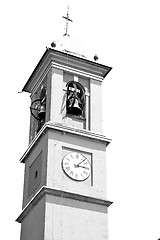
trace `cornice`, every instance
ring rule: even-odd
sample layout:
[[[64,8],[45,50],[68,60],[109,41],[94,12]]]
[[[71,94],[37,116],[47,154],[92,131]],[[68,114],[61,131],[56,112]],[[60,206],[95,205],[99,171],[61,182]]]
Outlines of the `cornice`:
[[[24,220],[24,219],[30,212],[33,208],[43,197],[47,195],[51,195],[56,197],[60,197],[64,199],[76,200],[79,201],[83,202],[88,203],[109,207],[113,202],[101,199],[99,199],[87,196],[74,193],[64,191],[50,188],[43,186],[36,194],[31,200],[25,207],[22,211],[18,218],[15,220],[20,223]]]
[[[31,97],[36,91],[43,81],[43,80],[45,77],[49,72],[52,68],[58,69],[69,73],[74,75],[78,75],[78,76],[86,78],[95,80],[101,82],[103,81],[103,77],[95,75],[96,74],[89,73],[83,70],[79,70],[78,68],[74,68],[66,65],[57,63],[52,60],[49,61],[51,62],[44,62],[37,72],[33,77],[32,81],[28,85],[29,92],[33,92],[31,93]],[[33,85],[32,86],[32,87],[29,86]]]
[[[38,75],[40,79],[43,72],[44,70],[45,72],[45,67],[51,64],[56,68],[71,72],[72,73],[76,73],[79,75],[95,79],[101,81],[102,81],[112,68],[98,63],[94,62],[66,53],[56,50],[48,48],[45,52],[35,68],[27,82],[23,88],[22,91],[31,92],[32,90],[35,86],[35,81],[37,81],[37,77]]]
[[[105,136],[94,132],[81,129],[65,126],[59,123],[47,122],[46,122],[40,130],[32,141],[29,145],[28,148],[21,158],[20,161],[20,162],[24,163],[26,158],[30,152],[31,152],[33,148],[37,143],[46,131],[50,129],[57,131],[59,131],[63,133],[64,135],[65,133],[72,134],[77,136],[81,136],[82,138],[86,138],[90,140],[98,142],[102,142],[108,146],[108,145],[111,141],[112,140],[105,137]]]
[[[106,143],[107,146],[111,141],[112,140],[105,137],[105,136],[94,132],[83,129],[76,128],[63,125],[59,123],[47,122],[46,125],[47,127],[52,128],[56,130],[61,131],[65,133],[75,134],[76,135],[92,139],[93,140],[102,141]]]

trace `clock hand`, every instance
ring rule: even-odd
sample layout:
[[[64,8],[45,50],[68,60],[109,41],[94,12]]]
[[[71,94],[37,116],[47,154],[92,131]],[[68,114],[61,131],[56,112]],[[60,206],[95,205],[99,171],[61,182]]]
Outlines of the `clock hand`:
[[[81,162],[76,165],[78,167],[80,167],[78,166],[86,160],[86,157],[85,159],[81,161]]]
[[[78,167],[85,168],[85,169],[89,169],[90,168],[83,166],[79,166],[78,164]]]

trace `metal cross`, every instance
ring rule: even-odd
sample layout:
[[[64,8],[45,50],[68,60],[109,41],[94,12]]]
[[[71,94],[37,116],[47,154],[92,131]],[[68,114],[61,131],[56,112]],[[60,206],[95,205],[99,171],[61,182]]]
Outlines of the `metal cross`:
[[[62,36],[70,36],[68,33],[68,25],[69,21],[72,22],[73,22],[69,17],[69,7],[68,5],[67,16],[65,17],[63,16],[64,19],[66,19],[66,25],[65,34]]]

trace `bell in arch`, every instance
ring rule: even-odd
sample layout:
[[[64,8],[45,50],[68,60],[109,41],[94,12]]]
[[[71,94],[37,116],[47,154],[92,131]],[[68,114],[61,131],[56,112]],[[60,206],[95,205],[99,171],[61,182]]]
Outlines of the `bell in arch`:
[[[72,81],[67,83],[67,99],[66,106],[67,114],[69,114],[77,116],[84,116],[84,112],[85,98],[85,92],[84,87],[78,82]]]
[[[68,107],[68,112],[67,110],[68,114],[77,115],[75,116],[82,115],[82,111],[83,111],[81,104],[80,105],[77,98],[76,98],[74,99],[73,100],[71,104],[70,102],[70,105]]]
[[[38,98],[31,103],[30,109],[32,116],[36,119],[41,122],[42,121],[44,122],[45,121],[46,109],[46,88],[44,87],[42,87],[42,90],[41,90],[39,98]]]
[[[40,120],[40,121],[44,120],[43,121],[45,120],[46,108],[46,87],[43,87],[43,85],[40,93],[40,103],[38,107],[38,114],[37,112],[38,117]]]
[[[39,107],[37,117],[38,115],[39,120],[45,120],[46,108],[45,104],[41,104],[37,107]]]

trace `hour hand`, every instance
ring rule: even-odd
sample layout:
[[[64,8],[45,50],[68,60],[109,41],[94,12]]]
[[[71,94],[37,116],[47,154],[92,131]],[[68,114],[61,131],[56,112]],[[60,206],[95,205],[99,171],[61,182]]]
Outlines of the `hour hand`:
[[[78,165],[75,166],[78,167],[82,167],[80,168],[90,169],[88,167],[82,166],[78,164]]]

